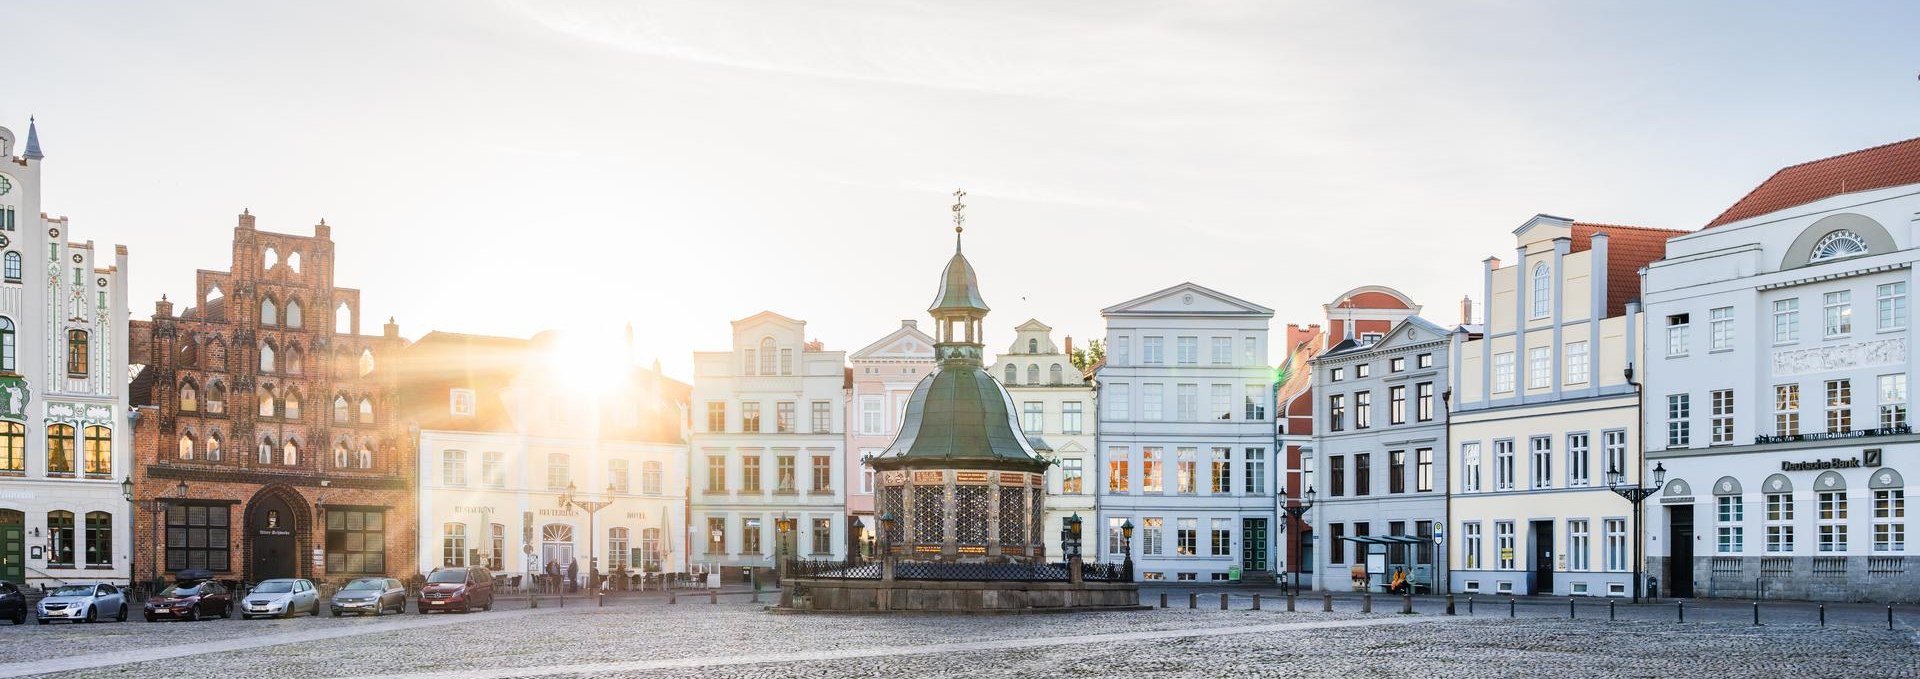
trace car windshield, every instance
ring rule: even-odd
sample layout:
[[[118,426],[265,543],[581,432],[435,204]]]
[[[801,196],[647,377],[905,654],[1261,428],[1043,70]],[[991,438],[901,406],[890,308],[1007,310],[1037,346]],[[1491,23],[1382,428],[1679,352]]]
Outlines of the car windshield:
[[[257,593],[286,593],[292,591],[292,581],[267,581],[259,584],[253,591]]]
[[[364,579],[352,581],[342,589],[349,591],[380,590],[384,588],[384,583],[379,580],[373,580]]]
[[[432,573],[429,577],[427,582],[434,583],[462,583],[466,580],[466,575],[465,571],[459,570],[444,570]]]
[[[86,596],[90,595],[95,591],[95,587],[91,585],[69,585],[56,588],[49,596]]]
[[[177,597],[192,596],[200,594],[200,584],[192,585],[176,585],[170,586],[160,592],[160,596],[167,597]]]

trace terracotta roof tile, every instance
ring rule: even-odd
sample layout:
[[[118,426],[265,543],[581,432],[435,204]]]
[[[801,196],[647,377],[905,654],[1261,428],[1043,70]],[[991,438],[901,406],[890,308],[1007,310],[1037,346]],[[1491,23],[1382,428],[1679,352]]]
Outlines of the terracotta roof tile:
[[[1627,302],[1638,298],[1640,293],[1638,269],[1664,257],[1666,240],[1689,232],[1683,230],[1661,229],[1642,227],[1574,222],[1572,229],[1571,252],[1590,250],[1594,233],[1604,233],[1608,236],[1607,289],[1607,308],[1604,318],[1621,315]]]
[[[1778,171],[1705,226],[1709,228],[1847,193],[1920,183],[1920,137],[1786,167]]]

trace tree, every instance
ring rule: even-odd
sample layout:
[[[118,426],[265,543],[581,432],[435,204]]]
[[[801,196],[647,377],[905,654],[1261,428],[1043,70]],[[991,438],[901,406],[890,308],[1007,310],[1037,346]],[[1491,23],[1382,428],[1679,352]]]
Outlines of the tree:
[[[1104,344],[1102,340],[1095,339],[1089,341],[1085,347],[1074,349],[1070,357],[1071,364],[1084,373],[1088,369],[1104,360]]]

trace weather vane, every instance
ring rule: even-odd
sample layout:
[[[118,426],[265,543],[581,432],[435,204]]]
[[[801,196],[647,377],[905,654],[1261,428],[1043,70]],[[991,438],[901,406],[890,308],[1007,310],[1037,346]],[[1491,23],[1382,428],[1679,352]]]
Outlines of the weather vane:
[[[952,207],[954,225],[956,233],[963,233],[965,220],[964,209],[965,208],[964,199],[966,193],[963,189],[956,189],[953,193],[956,202]]]

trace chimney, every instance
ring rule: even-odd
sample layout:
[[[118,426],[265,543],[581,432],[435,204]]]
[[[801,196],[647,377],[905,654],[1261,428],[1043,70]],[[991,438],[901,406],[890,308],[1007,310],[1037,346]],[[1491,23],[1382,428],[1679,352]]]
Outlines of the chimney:
[[[163,293],[162,299],[156,302],[155,311],[155,316],[159,318],[165,318],[173,316],[173,305],[166,297]]]
[[[1460,304],[1460,325],[1469,325],[1472,321],[1472,303],[1470,297],[1463,295]]]
[[[251,230],[255,229],[255,218],[250,214],[250,210],[243,208],[243,213],[238,218],[237,228],[247,230]]]
[[[390,316],[388,321],[384,326],[384,336],[388,338],[400,338],[399,328],[394,318]]]
[[[321,239],[330,239],[330,227],[323,217],[314,227],[314,237]]]
[[[1073,352],[1073,338],[1069,335],[1065,336],[1064,353],[1069,356],[1071,356]]]

